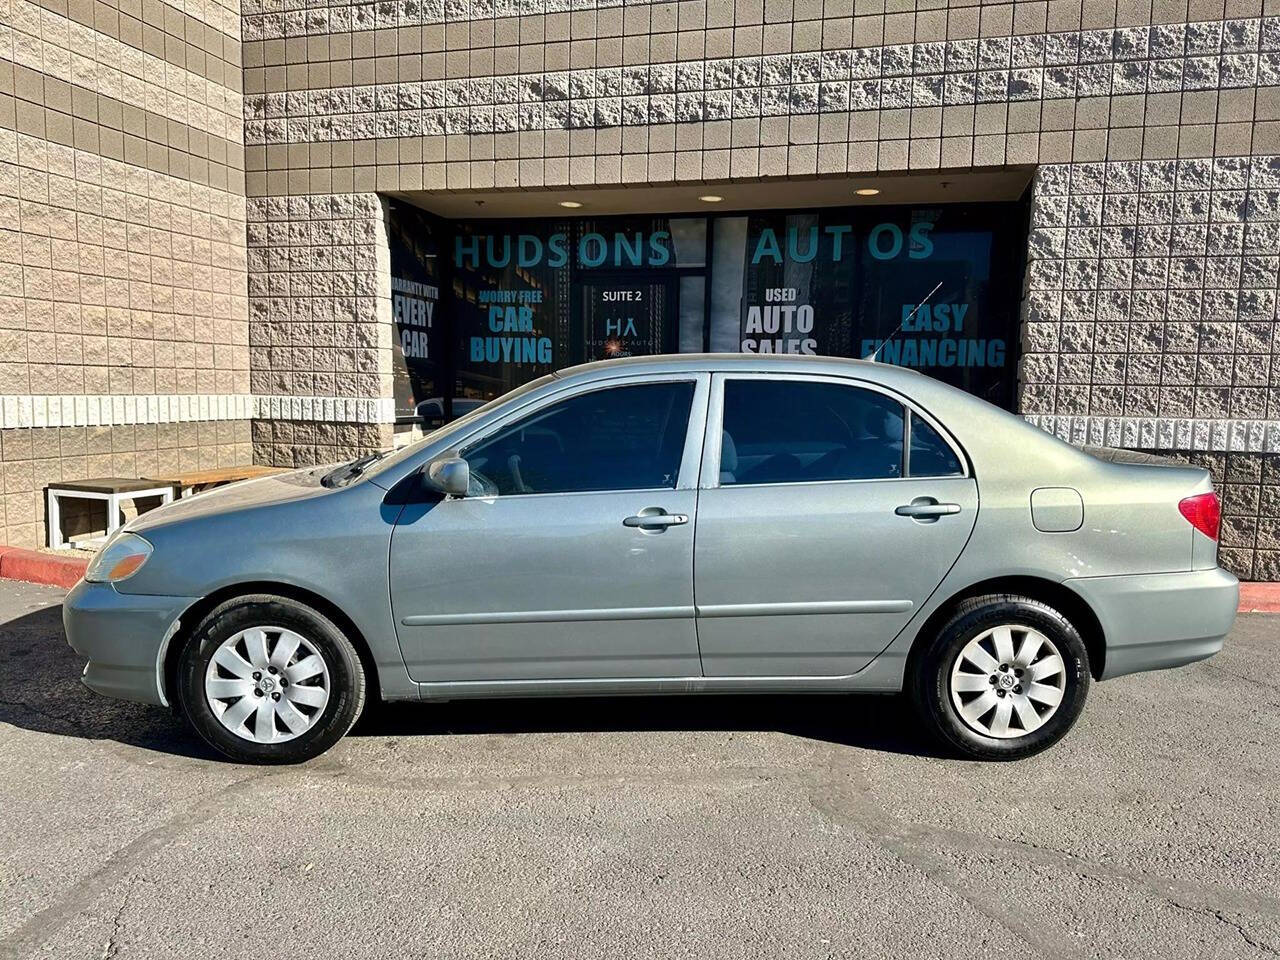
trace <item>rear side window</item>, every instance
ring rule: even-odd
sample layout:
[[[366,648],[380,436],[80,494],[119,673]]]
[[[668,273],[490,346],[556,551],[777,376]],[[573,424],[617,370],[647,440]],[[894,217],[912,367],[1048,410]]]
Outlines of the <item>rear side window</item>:
[[[910,437],[908,469],[911,477],[941,477],[962,475],[963,471],[960,461],[952,448],[930,424],[912,412],[910,416]]]
[[[897,478],[902,476],[904,431],[904,410],[901,404],[882,394],[853,386],[810,381],[729,380],[724,385],[724,409],[720,483],[726,485]]]
[[[486,490],[503,495],[674,488],[684,448],[694,387],[690,380],[615,387],[577,395],[550,405],[506,427],[462,452],[469,466]]]

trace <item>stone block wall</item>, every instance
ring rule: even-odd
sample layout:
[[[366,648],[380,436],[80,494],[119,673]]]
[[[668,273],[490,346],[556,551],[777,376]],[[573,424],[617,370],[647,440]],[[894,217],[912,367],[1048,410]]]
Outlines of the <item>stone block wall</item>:
[[[1020,408],[1031,420],[1071,441],[1174,452],[1210,467],[1223,498],[1224,518],[1222,541],[1224,563],[1244,578],[1269,579],[1280,574],[1279,509],[1276,466],[1280,461],[1280,371],[1276,317],[1280,269],[1280,157],[1263,155],[1048,165],[1040,168],[1035,179],[1023,335]]]
[[[863,10],[850,0],[832,3],[689,0],[672,3],[450,3],[392,2],[291,11],[246,7],[246,139],[249,190],[264,195],[375,190],[442,190],[711,181],[1029,164],[1280,154],[1280,22],[1259,0],[1183,3],[1089,2],[904,4]]]
[[[251,451],[239,4],[163,2],[159,0],[0,0],[0,469],[3,479],[0,543],[32,547],[45,541],[43,487],[52,482],[100,476],[130,476],[249,462]],[[68,513],[72,534],[106,525],[100,509]]]
[[[1191,450],[1225,445],[1243,452],[1280,452],[1280,367],[1275,367],[1277,287],[1280,282],[1280,157],[1267,155],[1041,166],[1035,180],[1021,378],[1021,410],[1031,415],[1114,417],[1140,434],[1120,441]]]
[[[383,205],[376,194],[252,198],[248,222],[251,361],[250,382],[263,416],[252,424],[255,462],[299,466],[333,461],[390,445],[394,412],[391,398],[391,359],[392,347],[390,269]]]
[[[1069,438],[1200,457],[1217,471],[1226,502],[1224,557],[1242,575],[1276,575],[1274,458],[1280,455],[1280,374],[1275,364],[1280,261],[1280,2],[1276,0],[1048,0],[1023,4],[917,0],[867,6],[850,0],[419,0],[293,5],[251,0],[0,0],[0,437],[5,505],[0,541],[30,543],[42,538],[39,492],[48,479],[245,461],[310,465],[390,443],[393,418],[389,273],[382,196],[388,194],[660,184],[732,184],[827,176],[856,180],[890,172],[1034,167],[1019,409],[1039,425]]]
[[[396,0],[287,9],[252,0],[244,7],[246,183],[251,196],[327,197],[382,191],[444,191],[734,182],[1035,165],[1019,398],[1021,413],[1064,438],[1205,457],[1225,486],[1224,557],[1242,575],[1274,574],[1269,459],[1280,454],[1280,373],[1274,364],[1280,235],[1280,8],[1270,0],[1048,0],[1044,3],[922,2],[876,4],[711,0],[620,3],[606,0]]]

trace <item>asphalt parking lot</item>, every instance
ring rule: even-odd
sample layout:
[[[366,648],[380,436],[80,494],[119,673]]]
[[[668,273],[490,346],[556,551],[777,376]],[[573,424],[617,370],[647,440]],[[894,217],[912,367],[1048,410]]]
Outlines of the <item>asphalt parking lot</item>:
[[[237,957],[964,957],[1240,957],[1280,952],[1280,669],[1280,617],[1244,616],[1220,658],[1187,669],[1097,684],[1077,730],[1050,753],[1011,766],[963,762],[936,755],[897,698],[721,698],[452,704],[379,709],[329,754],[301,768],[249,768],[221,762],[165,711],[103,700],[79,686],[80,664],[61,636],[58,589],[0,581],[0,803],[5,829],[0,858],[0,958]]]

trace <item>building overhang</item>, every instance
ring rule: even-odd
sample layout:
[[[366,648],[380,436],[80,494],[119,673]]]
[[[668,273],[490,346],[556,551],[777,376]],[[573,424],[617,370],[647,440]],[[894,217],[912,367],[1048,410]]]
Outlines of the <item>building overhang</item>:
[[[732,211],[932,203],[964,203],[1019,200],[1029,187],[1035,169],[1034,165],[977,169],[879,173],[829,177],[795,178],[670,185],[570,186],[540,189],[393,192],[388,195],[445,218],[511,218],[632,214],[721,213]],[[859,195],[856,190],[879,190],[875,195]],[[701,199],[708,195],[722,198],[714,203]],[[564,202],[582,205],[566,209]]]

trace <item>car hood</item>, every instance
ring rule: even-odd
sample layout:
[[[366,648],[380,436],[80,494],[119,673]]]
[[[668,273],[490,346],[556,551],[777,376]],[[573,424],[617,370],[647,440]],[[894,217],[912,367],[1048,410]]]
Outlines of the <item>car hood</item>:
[[[324,466],[310,467],[279,474],[232,483],[180,499],[138,516],[127,525],[128,530],[138,533],[177,522],[236,512],[256,507],[324,496],[335,491],[322,485],[321,479],[338,465],[330,464]]]

